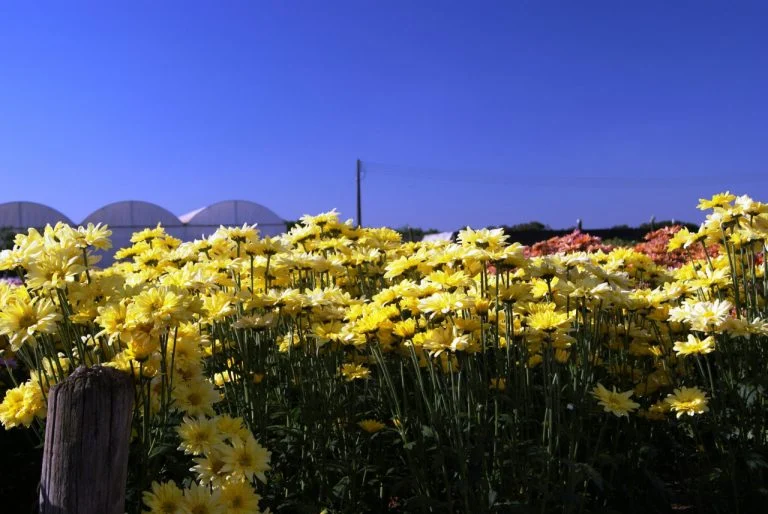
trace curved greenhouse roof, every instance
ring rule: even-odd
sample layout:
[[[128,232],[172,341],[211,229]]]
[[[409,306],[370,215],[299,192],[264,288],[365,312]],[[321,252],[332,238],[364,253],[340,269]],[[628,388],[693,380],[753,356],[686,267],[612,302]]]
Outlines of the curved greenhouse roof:
[[[7,227],[18,230],[24,231],[29,228],[39,228],[43,227],[47,224],[54,225],[58,222],[63,222],[72,225],[72,221],[66,216],[57,210],[42,204],[32,202],[20,201],[0,204],[0,227]]]
[[[254,202],[242,200],[223,201],[201,208],[179,217],[166,209],[153,203],[142,201],[128,200],[109,204],[94,211],[83,220],[79,225],[96,224],[107,224],[112,232],[113,251],[102,252],[104,265],[110,263],[115,250],[129,246],[132,234],[143,229],[161,224],[169,235],[184,240],[191,240],[209,235],[221,226],[257,225],[261,235],[276,235],[286,231],[286,222],[270,209]],[[0,228],[7,227],[21,233],[31,227],[39,228],[49,224],[53,225],[60,221],[76,227],[77,224],[60,212],[45,205],[32,202],[10,202],[0,204]]]
[[[187,226],[189,237],[199,237],[204,234],[210,234],[220,226],[239,226],[245,224],[256,224],[261,234],[266,235],[274,235],[286,231],[286,222],[273,211],[264,206],[254,202],[242,200],[230,200],[216,203],[196,210],[179,217]]]
[[[186,236],[185,229],[176,215],[162,207],[149,202],[139,201],[119,201],[105,206],[93,212],[82,221],[83,226],[89,223],[100,223],[108,225],[112,233],[111,239],[113,247],[112,251],[103,253],[103,264],[111,263],[114,252],[118,249],[127,247],[131,245],[130,239],[134,233],[143,229],[161,224],[169,235],[182,239]]]
[[[154,226],[160,223],[165,227],[178,226],[182,224],[178,217],[164,208],[153,203],[141,201],[121,201],[109,204],[93,212],[82,221],[83,225],[90,223],[102,223],[107,224],[112,228],[122,227],[143,228]]]

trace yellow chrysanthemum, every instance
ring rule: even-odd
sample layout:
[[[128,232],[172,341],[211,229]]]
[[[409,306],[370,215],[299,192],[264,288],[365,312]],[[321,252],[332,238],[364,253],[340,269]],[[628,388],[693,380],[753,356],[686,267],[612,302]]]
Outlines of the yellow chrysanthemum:
[[[171,396],[175,401],[175,407],[191,416],[214,415],[213,404],[221,400],[220,394],[216,390],[214,385],[210,382],[204,379],[196,379],[183,382],[175,386]]]
[[[224,465],[226,464],[222,456],[222,449],[225,445],[220,445],[207,453],[204,457],[193,458],[194,465],[190,470],[196,473],[198,480],[215,488],[221,487],[227,480],[227,473],[223,471]]]
[[[544,332],[553,332],[557,330],[566,328],[569,324],[569,317],[566,313],[553,310],[543,310],[538,312],[535,312],[528,316],[528,326],[532,329]]]
[[[19,426],[29,427],[36,418],[42,419],[46,417],[46,412],[47,406],[43,394],[37,381],[30,380],[17,387],[7,391],[3,400],[0,404],[0,422],[7,429]]]
[[[705,393],[696,387],[682,387],[678,389],[675,389],[673,393],[668,395],[665,401],[676,414],[678,419],[684,414],[691,416],[709,411],[708,403],[708,399]]]
[[[707,210],[720,207],[725,207],[729,206],[731,202],[737,198],[736,195],[729,193],[731,192],[726,191],[725,193],[720,193],[716,194],[710,199],[700,199],[697,207],[701,210]]]
[[[182,490],[177,487],[174,481],[171,481],[161,484],[157,482],[152,482],[151,491],[144,492],[142,498],[145,505],[150,509],[148,514],[180,514],[183,501],[183,495]]]
[[[270,462],[271,452],[267,450],[258,443],[250,433],[244,438],[234,438],[229,445],[220,446],[221,458],[225,463],[221,471],[230,475],[230,479],[252,481],[255,476],[261,483],[266,483],[266,477],[265,472],[271,469]]]
[[[370,377],[370,369],[366,368],[366,367],[359,364],[347,363],[343,364],[340,372],[346,381],[351,381],[359,379],[366,379]]]
[[[221,502],[221,491],[208,489],[209,487],[195,483],[193,483],[189,488],[184,490],[181,506],[181,512],[184,514],[226,514],[224,507]]]
[[[219,430],[217,424],[214,420],[205,418],[192,418],[186,417],[177,429],[181,442],[179,448],[188,454],[198,455],[208,453],[216,446],[224,442],[224,437]]]
[[[599,382],[593,390],[591,394],[597,399],[599,404],[603,407],[605,412],[610,412],[618,417],[627,416],[631,412],[637,409],[641,405],[629,399],[633,396],[633,391],[617,392],[614,386],[611,392],[602,385]]]
[[[55,332],[57,327],[56,322],[62,318],[52,301],[46,298],[31,299],[27,294],[20,294],[13,298],[0,312],[0,335],[8,336],[11,347],[14,351],[18,351],[25,342],[35,346],[37,334]]]
[[[221,501],[224,506],[224,511],[228,514],[257,514],[261,512],[259,506],[260,496],[256,494],[248,483],[240,482],[231,482],[225,484],[221,489]]]
[[[364,419],[357,423],[359,427],[366,432],[371,433],[375,433],[385,428],[386,426],[385,424],[373,419]]]
[[[706,354],[715,350],[715,341],[713,336],[709,336],[703,339],[702,339],[690,333],[687,337],[687,341],[681,341],[675,342],[673,349],[677,355],[682,356],[700,354]]]

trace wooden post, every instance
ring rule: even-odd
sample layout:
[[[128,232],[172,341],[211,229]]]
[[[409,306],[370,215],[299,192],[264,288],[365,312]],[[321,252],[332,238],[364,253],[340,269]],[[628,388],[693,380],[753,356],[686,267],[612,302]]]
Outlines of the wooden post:
[[[48,398],[48,406],[40,489],[40,514],[124,514],[130,430],[134,397],[134,389],[130,375],[111,368],[99,366],[88,368],[81,366],[70,377],[51,388]]]

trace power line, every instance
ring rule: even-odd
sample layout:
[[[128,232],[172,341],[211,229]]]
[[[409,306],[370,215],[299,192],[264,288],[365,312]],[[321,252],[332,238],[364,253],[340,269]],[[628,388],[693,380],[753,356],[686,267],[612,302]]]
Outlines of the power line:
[[[553,176],[526,174],[512,176],[476,170],[445,169],[426,167],[419,167],[363,160],[362,165],[366,171],[371,171],[373,176],[380,175],[407,177],[412,180],[424,180],[444,182],[457,182],[505,185],[515,185],[519,187],[559,187],[599,189],[620,187],[661,188],[707,182],[738,184],[768,181],[768,174],[749,173],[734,177],[733,175],[691,175],[675,177],[657,177],[641,176],[635,177],[583,175]]]

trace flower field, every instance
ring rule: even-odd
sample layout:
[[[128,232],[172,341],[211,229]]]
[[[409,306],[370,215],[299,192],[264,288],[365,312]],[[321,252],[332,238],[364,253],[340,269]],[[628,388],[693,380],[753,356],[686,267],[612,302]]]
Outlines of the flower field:
[[[501,230],[463,230],[457,242],[403,243],[392,229],[356,228],[333,212],[306,217],[284,236],[260,238],[256,227],[221,228],[207,239],[182,243],[157,228],[137,232],[109,269],[98,268],[98,251],[110,248],[108,227],[59,225],[17,236],[14,248],[0,253],[0,270],[17,274],[22,283],[0,282],[0,363],[21,363],[5,371],[16,381],[0,402],[0,421],[7,430],[29,429],[43,437],[48,390],[82,365],[112,366],[134,376],[135,396],[126,511],[131,513],[382,512],[488,513],[493,512],[753,512],[768,499],[768,264],[764,258],[768,233],[768,205],[724,192],[698,205],[709,213],[699,230],[662,229],[634,248],[611,248],[581,235],[531,248],[508,242]]]

